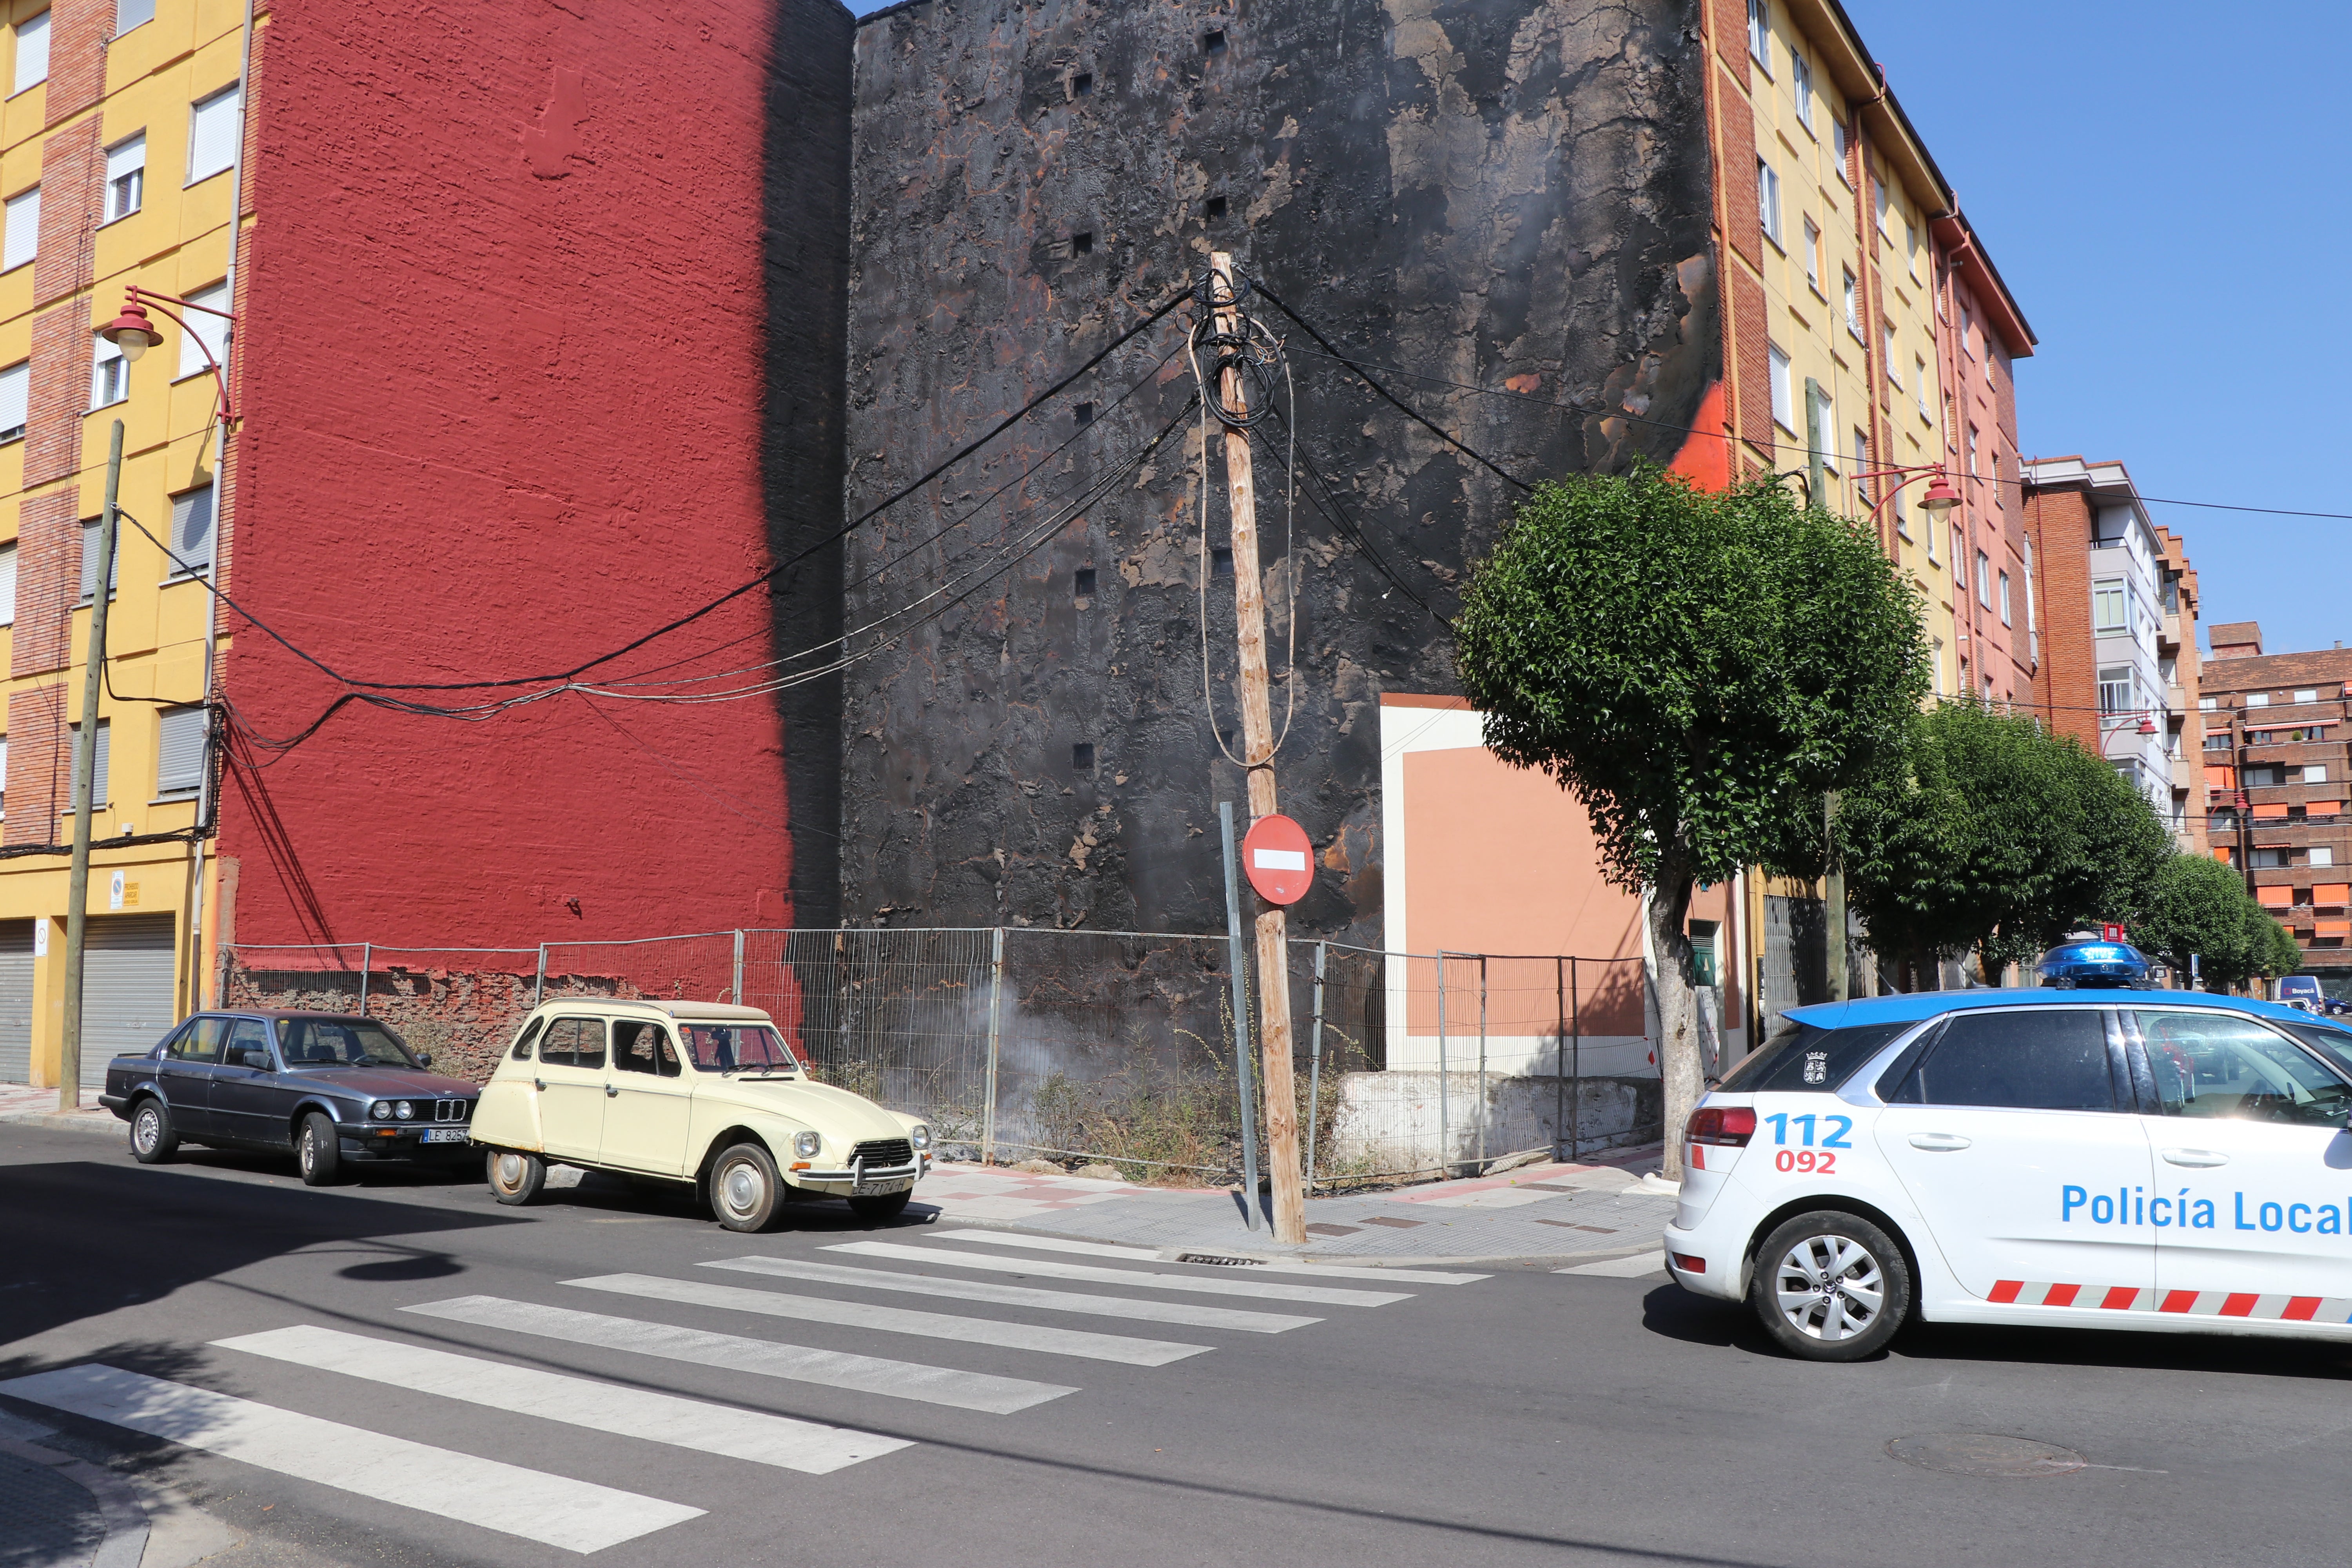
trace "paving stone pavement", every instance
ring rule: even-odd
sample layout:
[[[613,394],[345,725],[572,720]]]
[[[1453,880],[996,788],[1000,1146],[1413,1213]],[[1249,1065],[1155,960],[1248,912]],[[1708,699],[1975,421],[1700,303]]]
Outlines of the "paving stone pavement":
[[[0,1563],[8,1568],[79,1568],[89,1563],[107,1534],[106,1522],[97,1501],[90,1493],[47,1464],[31,1461],[0,1450]]]
[[[1260,1226],[1248,1228],[1237,1191],[1163,1189],[964,1165],[941,1166],[918,1188],[917,1204],[935,1210],[937,1221],[1142,1246],[1353,1262],[1442,1258],[1561,1258],[1654,1247],[1676,1202],[1672,1190],[1642,1177],[1657,1165],[1655,1146],[1612,1156],[1612,1164],[1543,1163],[1498,1175],[1369,1194],[1313,1198],[1307,1203],[1308,1242],[1302,1247],[1276,1244],[1263,1215],[1271,1200],[1262,1194]]]

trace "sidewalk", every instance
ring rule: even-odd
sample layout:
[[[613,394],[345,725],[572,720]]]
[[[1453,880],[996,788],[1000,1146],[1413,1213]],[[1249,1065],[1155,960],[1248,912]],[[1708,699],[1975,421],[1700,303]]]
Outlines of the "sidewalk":
[[[1312,1261],[1362,1263],[1566,1258],[1654,1247],[1676,1204],[1673,1190],[1655,1180],[1661,1148],[1654,1144],[1584,1163],[1545,1162],[1494,1175],[1420,1185],[1375,1194],[1309,1198],[1307,1206],[1308,1243],[1301,1248],[1276,1244],[1265,1216],[1272,1200],[1261,1193],[1259,1226],[1248,1228],[1239,1193],[1232,1189],[1162,1189],[1073,1176],[1035,1174],[962,1163],[939,1165],[916,1189],[916,1207],[936,1209],[936,1221],[1077,1239],[1208,1252],[1228,1257],[1296,1258]]]
[[[58,1090],[54,1088],[36,1088],[19,1084],[0,1083],[0,1124],[35,1125],[58,1130],[92,1131],[127,1138],[128,1124],[97,1103],[97,1090],[85,1089],[80,1095],[82,1109],[76,1113],[60,1113],[58,1110]]]

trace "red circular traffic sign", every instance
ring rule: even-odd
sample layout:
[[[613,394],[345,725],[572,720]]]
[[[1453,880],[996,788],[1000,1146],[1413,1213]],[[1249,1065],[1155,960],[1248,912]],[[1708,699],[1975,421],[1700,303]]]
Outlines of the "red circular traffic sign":
[[[1250,884],[1266,901],[1285,906],[1295,903],[1311,889],[1313,876],[1313,857],[1310,842],[1303,828],[1293,819],[1278,814],[1258,818],[1249,829],[1242,847],[1243,863]]]

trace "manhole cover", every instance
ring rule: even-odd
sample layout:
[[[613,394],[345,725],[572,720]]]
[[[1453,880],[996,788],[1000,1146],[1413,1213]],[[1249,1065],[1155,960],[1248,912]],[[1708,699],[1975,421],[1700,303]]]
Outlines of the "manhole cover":
[[[2039,1441],[2011,1436],[1978,1434],[1937,1434],[1896,1438],[1886,1445],[1888,1454],[1900,1460],[1934,1470],[2006,1479],[2023,1479],[2064,1474],[2084,1468],[2087,1461],[2072,1450]]]
[[[1175,1261],[1192,1264],[1240,1267],[1264,1263],[1264,1258],[1219,1255],[1184,1250],[1177,1255]]]

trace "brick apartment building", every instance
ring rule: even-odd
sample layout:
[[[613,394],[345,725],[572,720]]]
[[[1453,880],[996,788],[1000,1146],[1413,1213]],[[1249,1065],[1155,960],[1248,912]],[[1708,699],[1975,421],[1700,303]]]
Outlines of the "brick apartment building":
[[[2149,800],[2185,851],[2202,848],[2202,782],[2197,773],[2204,731],[2198,714],[2197,582],[2180,539],[2153,523],[2123,464],[2065,457],[2028,461],[2022,470],[2023,543],[2039,556],[2046,595],[2045,650],[2032,691],[2032,706],[2053,732],[2071,735],[2109,762]]]
[[[2211,627],[2212,655],[2202,669],[2203,758],[2212,855],[2247,873],[2257,900],[2292,931],[2305,953],[2304,971],[2318,974],[2332,994],[2352,990],[2352,648],[2265,655],[2258,623],[2240,621]]]

